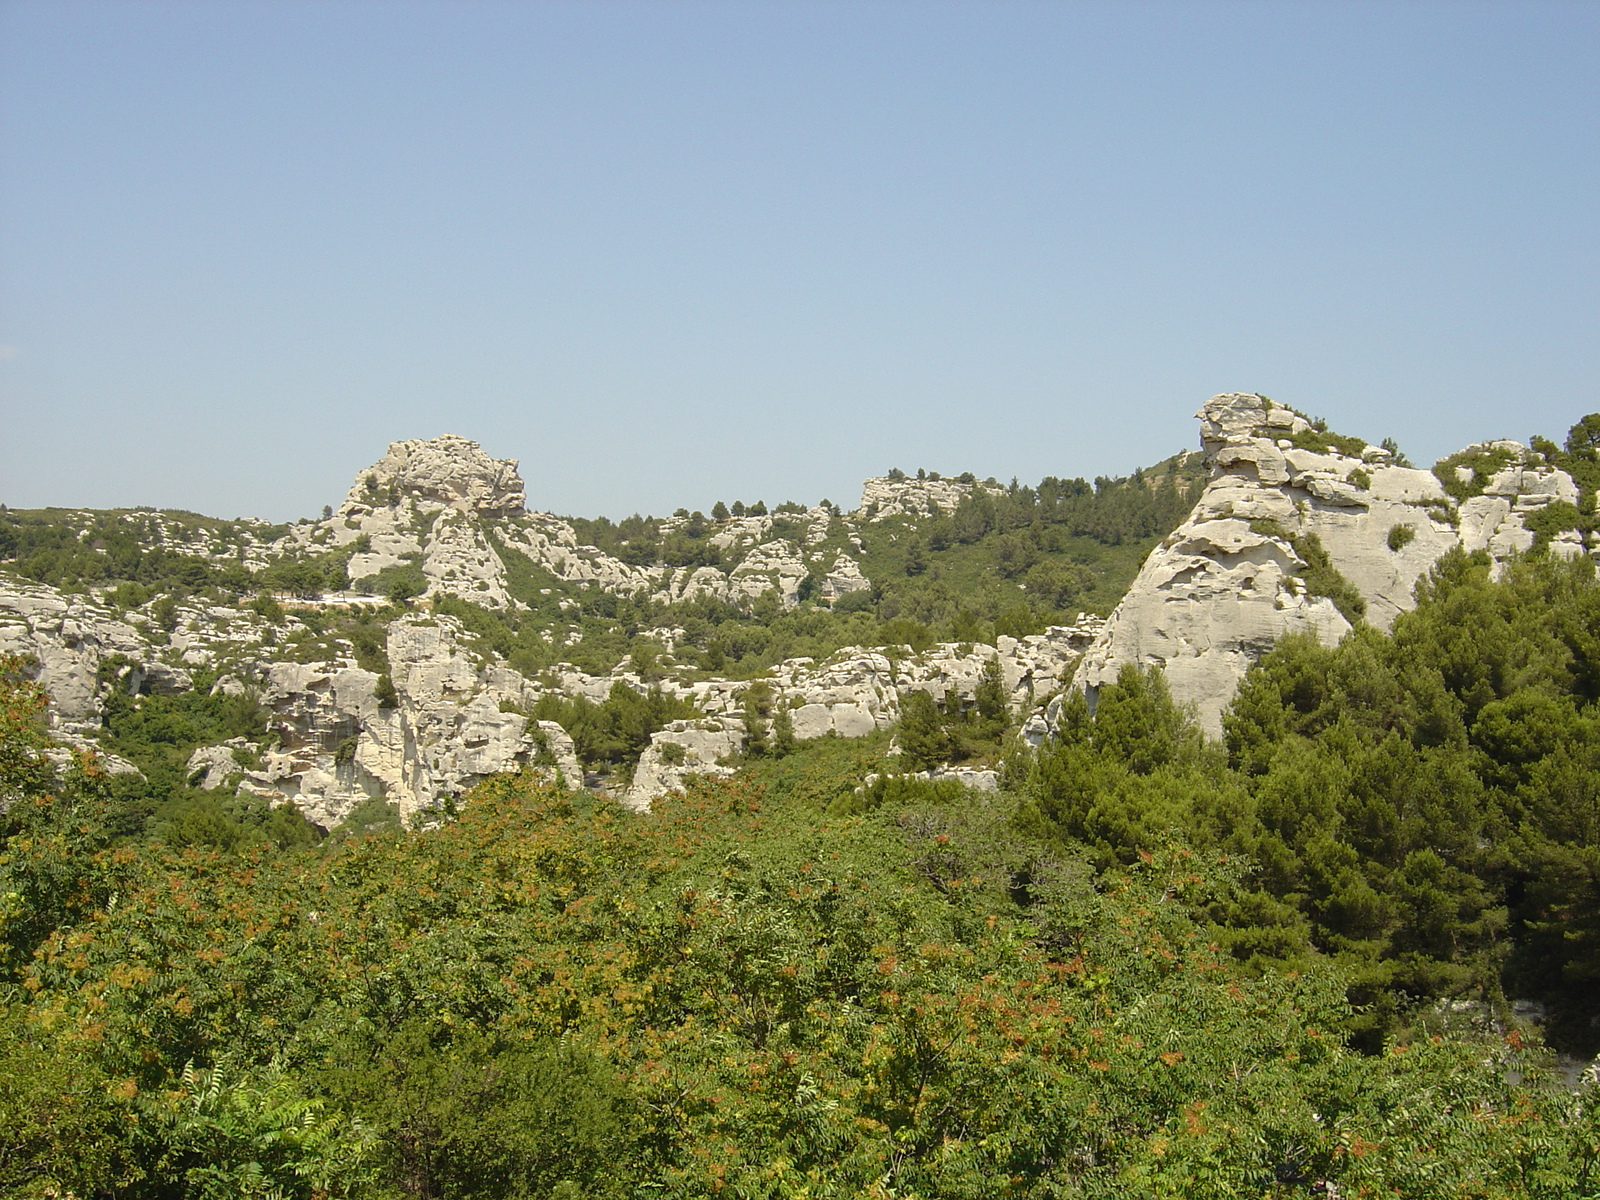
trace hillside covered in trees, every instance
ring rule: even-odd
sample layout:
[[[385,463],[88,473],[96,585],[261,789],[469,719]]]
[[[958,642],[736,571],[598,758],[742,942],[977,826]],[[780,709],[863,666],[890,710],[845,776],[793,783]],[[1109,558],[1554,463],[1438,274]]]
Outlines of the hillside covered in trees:
[[[230,851],[121,839],[106,824],[107,785],[91,759],[58,770],[40,757],[39,690],[8,669],[3,726],[6,1092],[0,1119],[0,1183],[10,1194],[223,1195],[1586,1196],[1600,1191],[1600,1095],[1559,1083],[1528,1000],[1544,1005],[1551,1041],[1592,1054],[1600,922],[1596,848],[1600,593],[1591,564],[1533,557],[1493,582],[1484,561],[1459,554],[1432,573],[1419,606],[1388,634],[1360,630],[1335,649],[1289,641],[1260,663],[1228,716],[1226,744],[1204,743],[1154,675],[1131,671],[1089,712],[1069,705],[1059,738],[1036,753],[1015,749],[998,794],[914,781],[862,783],[881,747],[828,738],[637,813],[524,775],[484,783],[451,822],[427,832],[369,829],[313,845],[242,844]]]
[[[275,528],[168,513],[6,513],[10,644],[45,646],[52,659],[0,654],[0,1106],[0,1194],[39,1197],[1350,1197],[1597,1197],[1600,1193],[1600,600],[1593,545],[1598,417],[1578,423],[1563,444],[1482,443],[1423,472],[1259,397],[1229,394],[1202,427],[1206,452],[1127,479],[1015,485],[896,472],[869,483],[859,510],[724,503],[658,520],[566,522],[521,510],[520,481],[487,458],[454,505],[433,505],[407,462],[459,464],[462,446],[404,442],[323,521]],[[1108,612],[1129,580],[1231,570],[1268,562],[1282,602],[1339,619],[1261,644],[1212,728],[1176,701],[1163,668],[1129,660],[1092,687],[1071,687],[1070,666],[1098,625],[1036,633],[1082,602]],[[402,810],[377,774],[387,753],[432,805]],[[1245,509],[1270,501],[1330,532],[1330,547]],[[1353,544],[1387,581],[1385,592],[1338,570]],[[1391,595],[1403,561],[1417,582],[1403,607]],[[1355,604],[1369,593],[1391,604],[1382,625]]]

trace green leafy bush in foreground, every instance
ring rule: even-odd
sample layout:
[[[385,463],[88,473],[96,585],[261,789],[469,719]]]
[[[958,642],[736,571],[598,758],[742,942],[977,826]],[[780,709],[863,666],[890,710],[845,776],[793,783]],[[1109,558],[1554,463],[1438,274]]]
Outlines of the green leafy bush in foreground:
[[[1504,1013],[1507,994],[1545,997],[1556,1036],[1578,1037],[1592,1008],[1595,967],[1600,589],[1589,566],[1530,559],[1491,581],[1484,561],[1456,555],[1440,563],[1391,634],[1360,628],[1335,649],[1289,639],[1246,679],[1220,745],[1204,741],[1155,676],[1130,672],[1087,704],[1064,702],[1057,742],[1005,765],[1015,795],[890,778],[855,790],[882,761],[885,742],[827,739],[660,801],[643,816],[524,777],[488,780],[465,799],[460,818],[427,833],[402,833],[382,811],[312,852],[243,841],[231,852],[116,841],[116,796],[90,758],[59,772],[42,759],[41,694],[18,669],[0,675],[0,1078],[16,1081],[0,1098],[0,1193],[28,1196],[1316,1197],[1593,1197],[1600,1193],[1600,1093],[1555,1086],[1535,1036]],[[1467,1029],[1438,1000],[1471,1001],[1484,1018]]]
[[[1596,1097],[1549,1088],[1519,1045],[1422,1039],[1363,1057],[1344,1045],[1345,981],[1323,956],[1294,971],[1250,974],[1215,944],[1205,914],[1241,887],[1234,865],[1169,843],[1098,875],[1080,858],[1019,834],[1004,799],[880,807],[869,815],[831,819],[735,779],[703,786],[639,816],[523,778],[490,780],[470,797],[459,820],[426,834],[373,834],[313,855],[256,847],[241,855],[96,845],[93,772],[53,781],[28,775],[29,712],[23,702],[5,726],[6,761],[18,764],[4,852],[4,1076],[31,1082],[7,1093],[0,1133],[0,1186],[9,1194],[103,1196],[1316,1196],[1594,1196]]]

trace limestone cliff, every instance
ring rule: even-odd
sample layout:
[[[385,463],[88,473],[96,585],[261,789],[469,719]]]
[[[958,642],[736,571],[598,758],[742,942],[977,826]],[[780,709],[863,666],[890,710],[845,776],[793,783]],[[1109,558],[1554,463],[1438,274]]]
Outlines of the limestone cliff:
[[[823,506],[799,512],[789,523],[801,527],[792,537],[774,537],[772,516],[740,517],[723,522],[707,540],[718,551],[719,565],[666,566],[625,562],[595,546],[582,544],[571,523],[550,513],[526,511],[526,487],[515,460],[491,458],[476,442],[447,433],[434,439],[393,442],[383,458],[358,473],[341,507],[321,521],[294,526],[274,548],[278,553],[302,557],[337,551],[346,554],[352,597],[383,593],[385,576],[410,569],[420,572],[420,596],[449,595],[501,610],[520,604],[512,578],[519,564],[506,562],[509,554],[564,583],[596,586],[605,592],[668,604],[705,597],[739,604],[773,592],[783,607],[794,607],[808,574],[824,575],[821,593],[828,600],[868,585],[854,559],[818,548],[834,518]],[[688,524],[688,517],[670,517],[657,522],[662,533],[670,534]]]
[[[1514,441],[1471,448],[1494,456],[1500,468],[1458,506],[1432,472],[1394,465],[1389,451],[1313,428],[1304,417],[1257,394],[1215,395],[1197,414],[1209,481],[1192,514],[1156,548],[1075,673],[1074,685],[1093,695],[1127,663],[1161,667],[1176,700],[1196,707],[1202,726],[1214,737],[1221,733],[1221,716],[1248,668],[1286,634],[1305,631],[1332,645],[1352,627],[1330,595],[1312,594],[1313,559],[1325,554],[1329,566],[1364,600],[1365,619],[1383,629],[1412,606],[1415,583],[1449,548],[1486,549],[1498,561],[1533,545],[1525,516],[1557,499],[1577,500],[1572,479]],[[1558,542],[1557,552],[1575,553],[1582,549],[1571,539]]]

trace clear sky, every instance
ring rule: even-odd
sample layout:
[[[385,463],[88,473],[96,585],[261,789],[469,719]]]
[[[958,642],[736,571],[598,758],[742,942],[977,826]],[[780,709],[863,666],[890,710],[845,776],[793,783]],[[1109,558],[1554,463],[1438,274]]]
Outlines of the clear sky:
[[[1196,443],[1194,409],[1214,391],[1260,391],[1373,441],[1391,434],[1420,462],[1489,436],[1558,435],[1600,399],[1600,3],[1511,3],[794,3],[577,2],[0,2],[0,499],[14,506],[144,504],[279,519],[316,514],[394,439],[458,432],[521,462],[532,507],[585,515],[709,508],[716,499],[856,502],[860,479],[895,466],[1001,478],[1119,474]]]

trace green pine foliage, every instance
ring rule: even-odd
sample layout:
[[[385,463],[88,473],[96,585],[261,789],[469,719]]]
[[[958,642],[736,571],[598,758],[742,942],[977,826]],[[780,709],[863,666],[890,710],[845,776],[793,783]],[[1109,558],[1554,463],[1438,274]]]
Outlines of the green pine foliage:
[[[1300,577],[1308,594],[1329,598],[1341,614],[1353,625],[1361,623],[1365,618],[1366,601],[1359,589],[1337,570],[1316,533],[1309,533],[1288,538],[1297,554],[1306,565]]]
[[[1290,1197],[1305,1194],[1593,1198],[1600,1115],[1596,1094],[1552,1088],[1522,1040],[1396,1039],[1369,1057],[1348,1046],[1346,983],[1327,956],[1311,956],[1295,971],[1252,972],[1217,947],[1213,915],[1251,887],[1238,862],[1166,843],[1098,872],[1077,853],[1019,831],[1005,797],[886,790],[870,813],[835,817],[749,781],[711,781],[635,816],[524,777],[486,782],[437,830],[346,839],[319,856],[259,848],[244,856],[152,845],[107,853],[89,772],[73,778],[6,778],[34,800],[26,818],[9,816],[0,861],[4,948],[0,1185],[9,1195],[374,1197],[865,1196],[1020,1196]],[[1144,727],[1163,744],[1135,772],[1215,770],[1150,688],[1102,699],[1110,754]],[[30,692],[10,687],[0,747],[28,744]]]
[[[627,777],[651,740],[651,735],[673,720],[691,719],[699,715],[692,705],[653,688],[642,694],[619,681],[613,685],[605,701],[597,704],[584,698],[547,693],[540,697],[530,716],[537,720],[556,721],[572,738],[579,761],[590,768],[617,769]]]
[[[1515,453],[1508,448],[1500,447],[1485,449],[1475,447],[1458,452],[1442,460],[1433,467],[1433,473],[1447,493],[1458,503],[1481,494],[1493,475],[1511,465],[1515,459]],[[1457,469],[1469,471],[1469,477],[1463,481]]]
[[[215,520],[191,513],[152,509],[89,511],[57,509],[29,510],[8,509],[0,513],[0,560],[21,577],[72,591],[119,582],[137,585],[144,593],[174,591],[184,595],[211,586],[236,594],[254,590],[254,576],[241,564],[245,549],[282,537],[287,527]],[[203,546],[205,554],[191,552]]]
[[[1065,846],[1086,847],[1100,868],[1130,863],[1170,839],[1240,857],[1254,865],[1248,887],[1213,912],[1218,940],[1256,970],[1328,957],[1343,970],[1356,1014],[1346,1026],[1359,1045],[1376,1051],[1385,1036],[1434,1020],[1441,1000],[1470,1000],[1503,1013],[1509,997],[1534,997],[1549,1006],[1552,1037],[1592,1055],[1600,1012],[1600,857],[1600,725],[1600,590],[1592,563],[1529,558],[1492,582],[1487,558],[1452,552],[1423,580],[1417,610],[1399,617],[1389,635],[1362,625],[1334,649],[1306,637],[1287,638],[1249,673],[1225,721],[1225,745],[1206,744],[1166,694],[1161,676],[1128,669],[1093,699],[1069,697],[1061,708],[1059,737],[1023,765],[1021,827]]]

